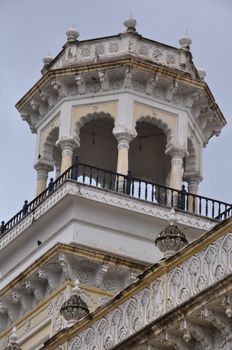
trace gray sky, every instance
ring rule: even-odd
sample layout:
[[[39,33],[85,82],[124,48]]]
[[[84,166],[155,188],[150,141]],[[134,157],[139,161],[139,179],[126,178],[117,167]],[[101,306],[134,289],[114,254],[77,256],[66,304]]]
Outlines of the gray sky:
[[[0,7],[0,150],[0,220],[7,220],[20,210],[25,199],[32,200],[35,194],[36,178],[33,167],[36,136],[31,134],[28,125],[22,121],[19,114],[15,108],[15,104],[41,76],[40,71],[42,67],[42,58],[50,49],[53,56],[57,55],[66,41],[65,31],[73,22],[80,33],[80,40],[117,34],[124,30],[123,22],[132,11],[138,23],[137,31],[145,37],[178,47],[178,39],[187,29],[193,41],[191,48],[194,62],[198,67],[202,62],[207,74],[206,80],[228,123],[218,138],[214,137],[204,151],[204,179],[200,187],[200,194],[230,202],[232,201],[231,189],[232,171],[232,164],[230,155],[232,144],[231,104],[232,100],[231,90],[232,72],[231,64],[232,60],[232,0],[224,0],[113,0],[0,0]]]

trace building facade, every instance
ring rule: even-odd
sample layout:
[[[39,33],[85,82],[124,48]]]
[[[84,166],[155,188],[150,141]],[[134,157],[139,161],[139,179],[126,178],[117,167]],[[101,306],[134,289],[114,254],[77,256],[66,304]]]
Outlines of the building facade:
[[[136,30],[136,21],[132,17],[124,22],[125,31],[115,36],[79,41],[79,34],[74,27],[67,31],[67,41],[55,59],[48,55],[43,60],[42,77],[22,98],[16,105],[22,118],[36,135],[36,151],[34,167],[37,173],[36,197],[30,202],[26,201],[21,211],[10,220],[1,224],[0,247],[1,284],[0,297],[0,349],[34,350],[39,349],[139,349],[230,349],[232,342],[230,319],[232,315],[230,290],[231,268],[231,204],[198,195],[198,186],[202,178],[203,149],[214,135],[218,136],[226,122],[204,78],[205,71],[194,66],[190,50],[191,40],[187,34],[179,39],[180,47],[176,48],[144,38]]]

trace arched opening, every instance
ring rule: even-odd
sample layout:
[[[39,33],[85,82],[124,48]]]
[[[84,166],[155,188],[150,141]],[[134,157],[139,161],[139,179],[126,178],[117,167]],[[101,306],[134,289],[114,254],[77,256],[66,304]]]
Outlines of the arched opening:
[[[115,172],[117,165],[117,142],[112,132],[114,125],[114,119],[110,117],[102,116],[98,116],[93,118],[86,122],[80,129],[80,146],[77,150],[77,154],[81,162],[92,166],[104,169]]]
[[[133,177],[144,179],[148,181],[154,182],[156,184],[167,186],[169,185],[169,181],[171,164],[170,159],[165,153],[167,142],[167,137],[163,130],[159,127],[151,122],[143,121],[138,121],[136,125],[137,137],[130,143],[129,154],[129,168]]]
[[[43,148],[43,152],[42,156],[44,160],[48,161],[54,168],[54,173],[52,173],[52,178],[57,178],[60,174],[61,163],[62,157],[60,148],[56,146],[56,143],[59,137],[59,127],[55,127],[55,128],[51,130],[46,139]]]

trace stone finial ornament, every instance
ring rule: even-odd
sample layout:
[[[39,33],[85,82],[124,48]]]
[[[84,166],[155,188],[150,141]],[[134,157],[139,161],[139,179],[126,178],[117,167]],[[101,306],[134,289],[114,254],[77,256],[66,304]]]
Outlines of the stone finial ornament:
[[[129,18],[123,22],[123,23],[126,28],[126,32],[132,33],[136,32],[136,27],[137,23],[136,19],[133,18],[132,13]]]
[[[175,223],[175,213],[174,209],[171,209],[170,214],[169,225],[164,230],[160,232],[155,241],[155,245],[159,248],[160,251],[164,253],[164,257],[167,258],[174,254],[187,244],[188,242],[184,234],[178,227]]]
[[[67,37],[67,41],[70,42],[76,41],[80,34],[79,33],[73,24],[72,27],[69,28],[66,33]]]
[[[80,295],[81,294],[81,290],[79,287],[79,281],[77,280],[76,279],[75,286],[72,290],[72,296],[65,302],[63,304],[60,310],[60,313],[65,319],[67,321],[71,324],[78,321],[83,318],[89,314],[89,310],[87,305],[82,299]]]
[[[190,50],[190,46],[192,42],[192,40],[189,36],[187,30],[185,33],[179,40],[180,47],[181,49],[189,51]]]
[[[17,331],[16,327],[15,326],[12,330],[12,331],[9,337],[9,341],[8,346],[4,349],[7,350],[21,350],[21,349],[17,341],[18,340]]]
[[[206,76],[206,72],[202,65],[198,68],[197,67],[197,71],[201,80],[204,80]]]
[[[48,66],[53,60],[53,56],[52,58],[51,53],[49,50],[47,55],[43,57],[43,60],[44,66]]]

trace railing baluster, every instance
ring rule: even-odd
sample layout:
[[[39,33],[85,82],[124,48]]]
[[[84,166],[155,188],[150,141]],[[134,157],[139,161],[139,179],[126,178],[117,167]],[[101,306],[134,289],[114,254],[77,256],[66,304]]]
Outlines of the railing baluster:
[[[193,197],[192,201],[193,199],[193,213],[197,212],[196,211],[195,205],[196,203],[196,198],[193,194],[192,198]]]
[[[151,194],[151,198],[152,204],[154,201],[154,194],[155,188],[153,184],[152,183]]]
[[[212,201],[212,218],[214,218],[215,208],[215,201]]]
[[[173,207],[174,201],[174,197],[173,199],[174,195],[173,197],[174,192],[172,188],[171,190],[171,207]]]
[[[116,178],[116,192],[118,192],[119,188],[119,176],[117,173]]]
[[[122,176],[123,180],[123,184],[122,191],[124,193],[126,193],[126,177],[124,176]]]
[[[219,201],[218,212],[219,217],[221,214],[221,203]]]
[[[139,181],[138,195],[138,198],[142,197],[141,196],[141,181]]]
[[[156,198],[158,205],[160,202],[160,196],[161,198],[160,191],[161,193],[160,189],[160,186],[156,186]]]
[[[114,189],[113,188],[113,182],[112,178],[113,174],[111,172],[110,174],[109,187],[110,190]]]
[[[132,197],[134,197],[134,181],[132,180],[131,193]]]
[[[96,181],[96,187],[98,187],[99,181],[99,170],[97,170]]]
[[[113,191],[119,192],[145,200],[153,203],[156,202],[163,205],[174,206],[184,210],[190,211],[194,213],[219,220],[226,218],[232,214],[232,205],[209,198],[188,193],[183,186],[181,191],[176,190],[169,187],[161,186],[154,183],[135,178],[134,179],[128,171],[127,176],[81,163],[76,159],[74,164],[62,174],[54,181],[51,179],[46,189],[38,196],[29,203],[25,202],[22,210],[21,210],[6,223],[2,222],[0,226],[0,237],[4,235],[15,225],[23,219],[25,215],[31,213],[64,182],[69,179],[75,180],[81,183],[92,186],[107,188]]]
[[[168,200],[167,189],[166,188],[162,188],[164,189],[164,205],[167,205],[167,198]]]
[[[90,180],[90,187],[92,184],[92,178],[93,180],[92,173],[92,166],[90,169],[89,182]]]
[[[102,184],[103,190],[105,188],[106,180],[105,175],[105,171],[103,171],[103,180]]]
[[[83,168],[83,174],[82,176],[83,180],[84,185],[85,183],[86,172],[86,168],[84,165]]]
[[[147,193],[148,195],[147,186],[147,181],[145,184],[145,200],[147,200]]]

